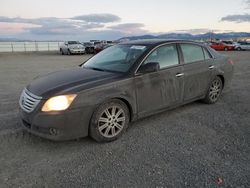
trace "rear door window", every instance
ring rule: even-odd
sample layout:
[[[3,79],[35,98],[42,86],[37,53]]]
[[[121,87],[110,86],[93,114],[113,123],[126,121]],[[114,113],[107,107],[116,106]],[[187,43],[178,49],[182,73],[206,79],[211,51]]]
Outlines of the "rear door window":
[[[205,59],[204,56],[203,50],[201,46],[193,44],[180,44],[180,45],[182,52],[184,60],[184,63],[191,63],[195,62],[202,61]]]

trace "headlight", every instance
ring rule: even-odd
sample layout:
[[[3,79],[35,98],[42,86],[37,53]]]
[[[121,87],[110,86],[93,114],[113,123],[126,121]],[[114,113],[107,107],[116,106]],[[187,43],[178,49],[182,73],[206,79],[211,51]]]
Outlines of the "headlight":
[[[55,111],[59,111],[66,110],[71,104],[77,95],[73,94],[74,95],[66,95],[56,96],[51,98],[46,101],[42,108],[43,113],[44,112]]]

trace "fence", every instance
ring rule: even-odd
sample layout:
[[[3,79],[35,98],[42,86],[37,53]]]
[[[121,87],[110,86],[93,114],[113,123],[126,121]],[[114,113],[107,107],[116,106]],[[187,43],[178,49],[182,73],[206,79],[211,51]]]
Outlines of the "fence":
[[[58,51],[60,46],[63,42],[60,41],[56,42],[39,42],[35,41],[33,42],[0,42],[0,52],[31,52],[48,51]]]

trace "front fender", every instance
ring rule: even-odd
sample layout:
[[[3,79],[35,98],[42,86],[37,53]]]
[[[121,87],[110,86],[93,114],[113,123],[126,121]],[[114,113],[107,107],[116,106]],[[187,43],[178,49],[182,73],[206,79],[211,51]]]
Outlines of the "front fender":
[[[130,109],[131,113],[132,111],[131,117],[135,118],[137,113],[136,96],[135,88],[133,78],[127,78],[129,79],[120,80],[112,83],[106,84],[93,88],[89,89],[79,92],[77,97],[75,101],[73,103],[75,104],[72,104],[74,108],[82,108],[87,106],[92,109],[93,112],[99,105],[111,99],[117,98],[122,100],[127,104]]]

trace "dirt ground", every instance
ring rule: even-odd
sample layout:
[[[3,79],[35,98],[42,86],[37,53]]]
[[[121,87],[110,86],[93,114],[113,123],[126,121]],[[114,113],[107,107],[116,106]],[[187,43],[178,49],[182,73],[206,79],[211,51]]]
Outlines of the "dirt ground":
[[[230,91],[224,94],[217,104],[207,105],[200,102],[196,102],[134,122],[123,136],[115,142],[102,144],[96,142],[89,138],[84,138],[77,141],[54,142],[31,135],[22,129],[19,122],[18,109],[18,101],[22,89],[37,76],[65,68],[77,66],[90,56],[62,56],[58,54],[31,53],[27,54],[0,54],[0,187],[114,187],[242,187],[250,187],[250,52],[223,52],[235,61],[235,72]]]

